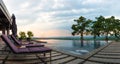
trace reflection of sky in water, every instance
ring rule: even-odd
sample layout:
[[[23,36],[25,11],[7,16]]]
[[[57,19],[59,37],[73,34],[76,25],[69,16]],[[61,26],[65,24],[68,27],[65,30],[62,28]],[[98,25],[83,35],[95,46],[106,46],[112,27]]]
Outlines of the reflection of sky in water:
[[[97,48],[99,48],[99,47],[104,45],[107,44],[106,41],[97,41],[95,42],[91,40],[92,41],[84,41],[84,45],[82,47],[81,44],[80,40],[44,40],[48,42],[46,45],[52,47],[54,47],[60,50],[69,51],[70,53],[74,53],[79,54],[77,53],[82,54],[84,54],[89,52]]]

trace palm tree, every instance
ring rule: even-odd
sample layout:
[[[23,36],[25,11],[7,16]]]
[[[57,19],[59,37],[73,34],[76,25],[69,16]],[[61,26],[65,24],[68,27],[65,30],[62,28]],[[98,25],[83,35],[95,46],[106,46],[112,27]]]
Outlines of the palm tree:
[[[83,36],[84,32],[88,32],[89,30],[89,25],[91,21],[90,19],[86,20],[86,18],[82,16],[80,17],[78,18],[80,19],[73,20],[78,24],[73,24],[71,28],[72,28],[73,32],[72,33],[73,37],[75,35],[79,35],[80,33],[81,39],[80,37],[81,41],[81,46],[83,46],[83,40],[84,40]]]

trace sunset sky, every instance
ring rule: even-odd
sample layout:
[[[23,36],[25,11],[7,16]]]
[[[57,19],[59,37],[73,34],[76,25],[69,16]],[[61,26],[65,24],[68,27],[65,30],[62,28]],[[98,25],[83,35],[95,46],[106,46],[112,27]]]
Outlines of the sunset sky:
[[[71,27],[74,22],[73,20],[79,18],[77,17],[83,16],[89,19],[93,19],[94,21],[94,18],[99,16],[102,15],[106,17],[112,16],[112,15],[120,19],[120,3],[119,5],[120,0],[3,0],[10,14],[14,13],[16,17],[16,21],[18,26],[18,34],[20,30],[21,31],[25,31],[26,32],[30,30],[31,31],[34,33],[34,36],[41,37],[59,36],[71,36],[71,31],[72,33]]]

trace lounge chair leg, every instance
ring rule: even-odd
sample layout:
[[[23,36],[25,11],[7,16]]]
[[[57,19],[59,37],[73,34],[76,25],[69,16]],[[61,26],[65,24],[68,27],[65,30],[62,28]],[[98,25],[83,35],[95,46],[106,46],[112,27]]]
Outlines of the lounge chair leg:
[[[45,64],[47,64],[47,62],[42,59],[44,58],[38,57],[40,56],[36,54],[36,58],[37,57]]]
[[[5,62],[8,58],[11,52],[10,51],[3,61],[2,64],[5,64]]]
[[[51,63],[52,57],[51,59],[52,53],[50,51],[50,64],[53,64]]]
[[[44,58],[46,55],[46,53],[44,53]]]

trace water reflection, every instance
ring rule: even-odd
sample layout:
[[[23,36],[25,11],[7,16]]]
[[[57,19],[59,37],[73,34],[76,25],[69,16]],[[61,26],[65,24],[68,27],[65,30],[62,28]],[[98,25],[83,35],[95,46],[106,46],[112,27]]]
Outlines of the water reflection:
[[[98,41],[94,40],[94,49],[98,48],[102,45],[100,45],[100,41]]]
[[[98,40],[100,41],[89,40],[85,40],[82,42],[84,42],[82,47],[81,45],[81,41],[79,40],[45,40],[49,43],[45,44],[45,45],[55,48],[60,49],[58,50],[63,50],[67,52],[75,53],[79,54],[77,53],[82,54],[84,54],[89,52],[102,46],[108,43],[105,42],[107,41],[102,41]]]
[[[83,46],[81,46],[81,41],[77,40],[73,40],[72,44],[73,44],[74,47],[84,48],[89,50],[94,49],[101,47],[101,46],[106,44],[106,42],[105,41],[101,41],[91,40],[85,40],[83,44]]]

